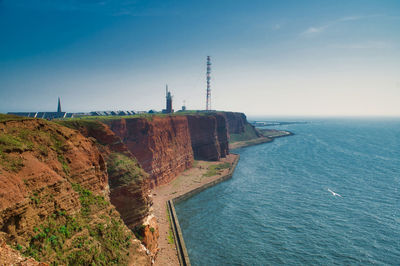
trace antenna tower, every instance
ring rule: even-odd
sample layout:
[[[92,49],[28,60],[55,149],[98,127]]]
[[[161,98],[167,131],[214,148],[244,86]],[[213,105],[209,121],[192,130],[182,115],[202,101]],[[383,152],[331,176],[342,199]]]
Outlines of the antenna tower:
[[[207,76],[206,74],[207,88],[206,105],[206,111],[210,111],[211,109],[211,90],[210,86],[211,74],[211,65],[210,56],[207,56]]]

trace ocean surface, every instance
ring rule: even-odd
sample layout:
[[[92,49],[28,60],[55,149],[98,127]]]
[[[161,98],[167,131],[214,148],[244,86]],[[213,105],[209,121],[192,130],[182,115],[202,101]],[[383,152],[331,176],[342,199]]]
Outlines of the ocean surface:
[[[176,205],[176,209],[192,265],[275,265],[279,264],[292,265],[400,265],[400,120],[361,120],[319,119],[306,124],[296,124],[272,127],[278,129],[291,131],[297,135],[276,139],[270,143],[234,150],[241,158],[232,179],[204,191],[187,200]],[[335,196],[329,190],[339,194]]]

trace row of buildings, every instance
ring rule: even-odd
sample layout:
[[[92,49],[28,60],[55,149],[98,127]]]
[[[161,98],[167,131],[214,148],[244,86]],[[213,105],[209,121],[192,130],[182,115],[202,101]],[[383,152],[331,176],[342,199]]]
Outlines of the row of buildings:
[[[155,110],[143,111],[124,110],[112,111],[99,111],[72,113],[63,112],[61,106],[61,102],[59,97],[58,100],[57,112],[7,112],[10,114],[21,116],[34,118],[38,118],[50,120],[55,119],[70,118],[88,116],[127,116],[132,115],[150,113],[148,114],[161,113],[165,113],[167,114],[175,112],[172,106],[172,95],[168,88],[168,84],[166,87],[166,109],[164,109],[160,112]],[[186,110],[186,106],[182,106],[182,111]]]

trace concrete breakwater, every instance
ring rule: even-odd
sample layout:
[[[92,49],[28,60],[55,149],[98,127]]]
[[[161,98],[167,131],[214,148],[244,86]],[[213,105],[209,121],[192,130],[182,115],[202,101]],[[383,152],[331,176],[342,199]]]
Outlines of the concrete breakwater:
[[[232,178],[235,169],[239,161],[240,157],[238,154],[237,157],[230,168],[228,173],[220,177],[187,192],[170,200],[167,201],[167,208],[171,221],[171,226],[173,233],[179,261],[182,266],[191,265],[188,253],[185,244],[181,229],[179,223],[178,217],[175,210],[174,204],[187,199],[204,190],[215,185],[231,178]]]

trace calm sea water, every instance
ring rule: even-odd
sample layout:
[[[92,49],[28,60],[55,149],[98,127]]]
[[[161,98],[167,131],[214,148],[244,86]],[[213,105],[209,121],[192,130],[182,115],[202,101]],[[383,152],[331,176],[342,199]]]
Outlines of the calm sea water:
[[[295,132],[295,136],[277,139],[272,143],[249,147],[235,150],[242,156],[232,179],[209,189],[177,205],[176,208],[191,261],[193,265],[274,265],[278,264],[327,265],[356,265],[375,264],[400,265],[400,120],[326,120],[309,123],[274,127]],[[332,196],[329,189],[343,196]]]

